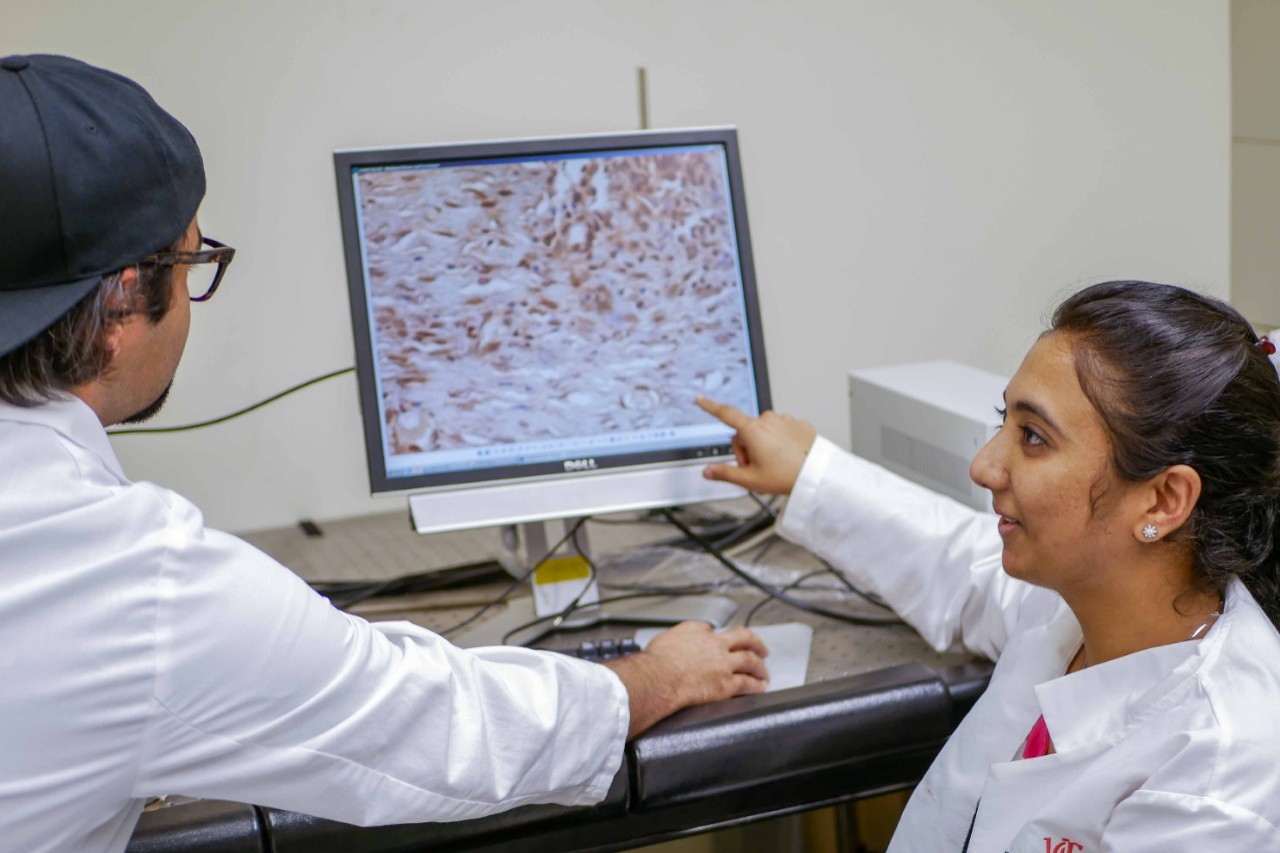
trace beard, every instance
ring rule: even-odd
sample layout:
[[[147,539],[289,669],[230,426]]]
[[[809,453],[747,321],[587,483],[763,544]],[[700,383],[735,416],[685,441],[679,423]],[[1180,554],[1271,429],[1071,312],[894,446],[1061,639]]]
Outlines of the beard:
[[[130,416],[123,419],[122,423],[129,425],[138,425],[146,422],[155,416],[163,407],[173,386],[171,382],[151,404]]]

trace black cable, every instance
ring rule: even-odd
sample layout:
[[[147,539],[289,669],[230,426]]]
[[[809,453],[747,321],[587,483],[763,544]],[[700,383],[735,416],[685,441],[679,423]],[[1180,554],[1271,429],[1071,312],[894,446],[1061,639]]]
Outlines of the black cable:
[[[180,432],[198,429],[222,423],[253,411],[288,395],[323,381],[355,371],[355,367],[348,367],[319,376],[298,384],[254,404],[220,417],[200,422],[178,426],[128,429],[108,431],[108,435],[115,436]]]
[[[812,577],[826,573],[828,569],[820,568],[811,571],[803,575],[789,584],[781,588],[782,592],[800,588],[804,581]],[[774,600],[766,597],[754,605],[744,618],[743,627],[750,627],[751,622],[756,613],[766,605]]]
[[[583,517],[578,519],[570,530],[548,550],[543,557],[492,600],[484,605],[463,621],[438,632],[441,636],[447,636],[473,623],[482,615],[492,608],[504,602],[518,587],[524,583],[574,535],[587,519]]]
[[[841,572],[825,559],[815,553],[815,556],[829,572],[837,577],[847,590],[871,604],[882,609],[891,610],[889,606],[879,597],[856,586]],[[749,496],[767,513],[776,521],[778,514],[774,506],[778,496],[772,496],[768,502],[764,501],[755,492],[748,492]],[[754,559],[761,560],[778,537],[776,533],[764,543],[761,550]],[[715,543],[722,549],[728,547],[721,543]]]
[[[653,517],[638,517],[636,518],[591,518],[593,524],[620,526],[629,525],[659,525],[664,526],[669,523],[664,519]]]
[[[854,585],[845,575],[824,558],[815,554],[814,556],[821,562],[825,569],[835,576],[845,586],[847,590],[874,606],[888,611],[892,611],[891,607],[879,597]]]
[[[614,602],[642,598],[671,598],[680,596],[663,593],[629,593],[621,595],[605,597],[586,605],[581,605],[574,609],[584,609]],[[506,632],[501,639],[501,644],[506,645],[510,638],[537,625],[569,615],[567,608],[554,614],[550,614],[536,618],[515,627]],[[545,636],[548,632],[544,632],[517,644],[523,646],[528,642],[532,642]]]
[[[902,624],[899,619],[879,619],[859,616],[801,602],[769,586],[741,568],[723,554],[711,543],[705,540],[672,514],[664,510],[671,523],[696,542],[708,553],[733,573],[769,596],[802,611],[855,625],[868,626],[884,626]]]
[[[759,512],[746,518],[731,516],[725,521],[719,522],[702,532],[713,541],[721,549],[727,548],[756,534],[774,523],[774,517],[764,512]],[[687,550],[693,550],[700,547],[696,541],[687,536],[683,536],[652,543],[650,545],[681,548]]]
[[[500,642],[505,645],[515,636],[536,626],[552,622],[552,628],[520,642],[520,646],[535,641],[559,626],[576,611],[617,601],[651,597],[674,597],[703,594],[721,588],[722,584],[713,583],[671,587],[630,587],[619,585],[601,585],[617,589],[633,589],[638,591],[601,598],[596,602],[583,605],[581,600],[591,582],[568,606],[557,612],[533,619],[512,628],[503,635]],[[783,591],[774,590],[748,573],[733,565],[712,543],[708,542],[683,523],[675,519],[668,509],[659,511],[688,538],[722,563],[727,565],[733,573],[769,596],[748,614],[748,618],[762,605],[770,600],[778,600],[803,611],[853,624],[867,626],[886,626],[903,624],[899,619],[878,619],[858,616],[804,603],[785,595]],[[808,573],[792,585],[818,574],[831,571],[847,586],[851,586],[847,579],[823,560],[824,568]],[[594,579],[599,572],[577,545],[576,526],[566,537],[573,540],[576,549],[587,560]],[[565,542],[563,538],[555,547],[559,548]]]
[[[675,512],[704,526],[709,526],[719,524],[733,524],[741,522],[741,517],[733,513],[722,511],[717,511],[707,507],[703,507],[696,509],[692,506],[683,505],[668,508],[671,512]],[[649,511],[652,516],[661,518],[664,510],[660,508]]]
[[[479,617],[492,608],[502,603],[521,585],[528,579],[527,574],[515,580],[495,598],[481,607],[471,616],[456,624],[443,629],[438,632],[441,636],[447,637],[451,634],[464,628],[476,621]]]
[[[674,509],[695,520],[691,525],[700,529],[723,550],[755,535],[776,521],[777,513],[773,506],[756,495],[749,492],[750,497],[761,507],[760,511],[746,517],[725,512],[713,513],[696,513],[683,506]],[[604,525],[665,525],[670,524],[657,509],[639,516],[628,518],[592,518],[590,523]],[[673,547],[689,550],[699,547],[685,536],[648,543],[649,547]]]
[[[778,514],[772,503],[776,500],[776,496],[771,497],[770,501],[767,502],[754,492],[748,492],[748,496],[767,514],[776,521]]]
[[[621,518],[593,517],[590,523],[604,525],[668,525],[667,521],[658,510],[649,510],[633,517]],[[735,526],[754,516],[745,517],[727,512],[709,513],[694,513],[686,507],[676,507],[678,511],[695,518],[700,526],[707,526],[715,524],[722,525],[730,524]],[[776,517],[776,513],[770,505],[762,501],[755,494],[749,495],[766,511]]]
[[[828,561],[819,555],[812,554],[824,567],[824,571],[828,571],[838,579],[845,589],[870,604],[881,609],[892,611],[891,607],[876,595],[853,584],[846,575],[835,567]],[[752,558],[757,562],[762,561],[770,548],[779,540],[780,536],[776,533],[761,544],[760,549]]]
[[[605,585],[599,578],[599,570],[582,547],[577,537],[579,523],[568,535],[575,551],[588,564],[589,572],[588,581],[572,601],[557,613],[543,616],[517,626],[505,633],[501,639],[501,644],[505,645],[514,635],[550,620],[552,625],[536,636],[526,639],[520,645],[531,642],[559,629],[567,618],[575,612],[611,602],[648,597],[660,597],[669,598],[705,594],[722,588],[723,583],[707,583],[668,587],[630,587],[619,585]],[[583,604],[582,600],[594,582],[616,589],[630,589],[634,592],[600,598],[596,601]]]
[[[776,523],[776,517],[766,513],[759,513],[713,541],[716,547],[722,550],[730,548],[768,529]]]
[[[755,535],[777,521],[777,514],[771,503],[766,503],[754,493],[748,493],[761,507],[763,512],[755,514],[724,535],[713,539],[712,544],[718,549],[723,551]],[[893,609],[877,596],[854,585],[846,576],[825,559],[815,553],[814,557],[820,561],[825,569],[834,575],[848,591],[875,607],[888,611]],[[687,536],[676,540],[668,540],[660,544],[677,547],[704,547],[700,544]],[[761,553],[754,557],[757,561],[761,560],[768,549],[779,537],[776,533],[762,547]]]
[[[766,538],[758,547],[752,558],[757,562],[762,562],[767,554],[781,537],[776,533]]]
[[[732,584],[731,580],[667,586],[661,585],[634,584],[600,583],[601,588],[611,590],[617,590],[658,595],[670,595],[674,596],[713,593],[719,591]]]
[[[577,554],[588,565],[588,575],[587,582],[572,600],[553,621],[550,630],[557,630],[563,623],[564,619],[576,610],[584,597],[596,582],[598,577],[598,569],[582,547],[578,539],[578,528],[582,525],[575,525],[569,536],[570,541]]]
[[[505,569],[495,560],[485,560],[472,563],[401,576],[382,581],[315,582],[310,586],[329,600],[336,608],[347,609],[370,598],[454,589],[487,582],[506,576]]]

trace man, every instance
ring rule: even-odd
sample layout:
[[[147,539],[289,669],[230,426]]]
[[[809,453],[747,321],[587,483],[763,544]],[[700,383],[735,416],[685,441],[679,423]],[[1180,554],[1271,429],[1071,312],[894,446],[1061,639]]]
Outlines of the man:
[[[132,81],[62,56],[0,58],[0,573],[0,834],[6,849],[118,851],[125,847],[145,797],[169,793],[250,801],[363,824],[469,818],[530,802],[588,803],[601,799],[620,764],[624,739],[681,707],[764,689],[763,646],[745,628],[714,635],[706,625],[683,624],[655,639],[647,651],[603,667],[556,655],[506,647],[466,652],[407,622],[373,625],[334,609],[278,563],[232,536],[204,528],[198,509],[173,492],[124,477],[103,427],[148,418],[163,402],[187,339],[191,302],[211,296],[234,252],[200,233],[196,212],[205,190],[201,155],[191,135]],[[212,271],[200,293],[189,290],[198,269]]]

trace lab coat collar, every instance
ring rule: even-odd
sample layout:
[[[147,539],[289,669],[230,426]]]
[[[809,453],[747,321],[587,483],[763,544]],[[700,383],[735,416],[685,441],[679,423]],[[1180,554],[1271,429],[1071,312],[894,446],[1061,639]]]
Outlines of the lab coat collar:
[[[29,408],[16,406],[0,401],[0,421],[12,421],[49,427],[73,442],[100,457],[108,469],[122,481],[127,480],[103,427],[97,416],[87,404],[73,395],[65,395],[50,402]]]
[[[1233,580],[1227,589],[1222,615],[1201,640],[1180,642],[1144,650],[1039,684],[1034,689],[1056,751],[1062,753],[1100,742],[1115,743],[1146,718],[1191,685],[1196,675],[1217,653],[1225,636],[1241,610],[1241,597],[1249,595],[1239,580]],[[1058,643],[1063,668],[1078,648],[1080,629],[1073,615],[1067,610],[1057,618],[1066,624],[1052,633],[1065,640],[1075,636],[1075,643]]]

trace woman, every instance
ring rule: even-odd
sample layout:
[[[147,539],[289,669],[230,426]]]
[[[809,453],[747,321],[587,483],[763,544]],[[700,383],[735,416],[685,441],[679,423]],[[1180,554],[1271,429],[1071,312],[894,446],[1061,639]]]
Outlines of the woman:
[[[791,494],[781,530],[880,594],[937,649],[961,647],[998,660],[989,688],[946,745],[913,795],[889,850],[1042,853],[1213,851],[1280,851],[1280,637],[1273,623],[1280,618],[1280,380],[1268,356],[1275,349],[1226,304],[1179,288],[1142,282],[1107,282],[1066,299],[1007,387],[1003,427],[971,463],[972,479],[993,493],[994,521],[834,448],[803,422],[769,412],[757,419],[704,399],[700,404],[736,429],[737,466],[711,465],[705,474],[763,492]]]

